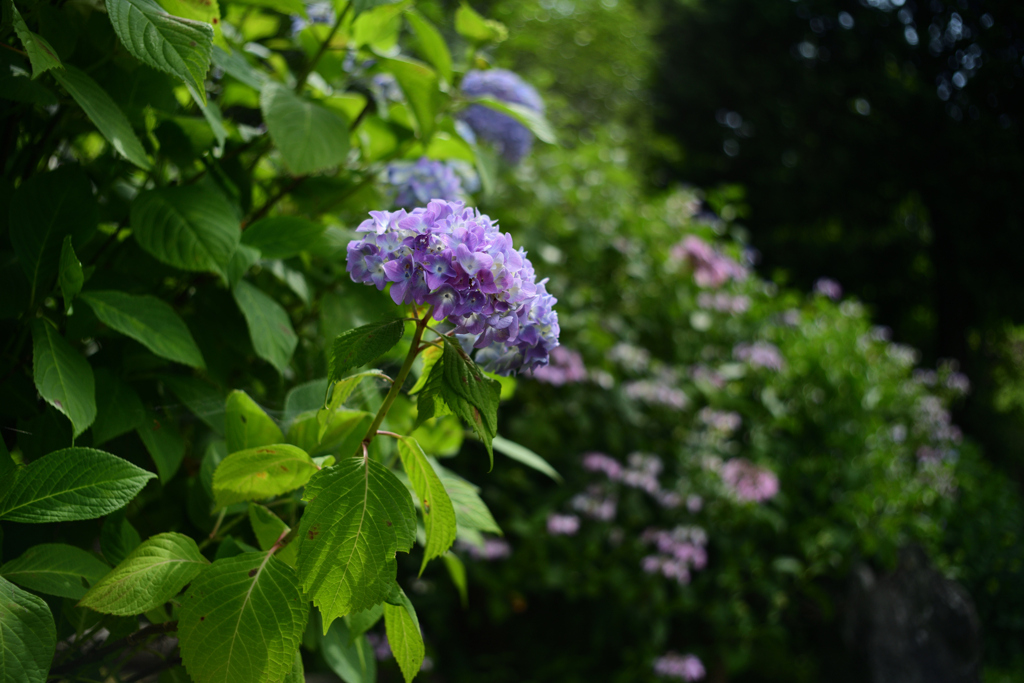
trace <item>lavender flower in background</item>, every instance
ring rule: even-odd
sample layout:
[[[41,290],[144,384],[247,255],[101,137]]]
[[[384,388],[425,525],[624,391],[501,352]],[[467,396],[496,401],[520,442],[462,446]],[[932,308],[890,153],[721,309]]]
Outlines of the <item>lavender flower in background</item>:
[[[670,258],[677,261],[687,261],[693,270],[694,279],[698,286],[703,287],[717,288],[731,280],[739,281],[745,279],[748,273],[747,269],[734,260],[720,253],[706,242],[695,235],[689,235],[671,249]]]
[[[707,538],[706,533],[700,527],[678,526],[670,531],[647,529],[640,538],[646,544],[656,546],[657,553],[644,557],[640,566],[647,573],[659,573],[684,585],[690,582],[691,570],[701,570],[707,565],[707,554],[706,550]]]
[[[462,114],[462,118],[479,137],[493,144],[510,164],[517,164],[532,150],[533,134],[522,124],[511,116],[478,104],[471,104]],[[544,112],[544,103],[537,91],[513,72],[501,69],[492,69],[484,71],[476,70],[467,72],[460,86],[463,94],[469,97],[489,96],[503,102],[522,105],[537,112]]]
[[[379,661],[384,661],[392,656],[392,651],[386,635],[372,632],[367,632],[366,637],[374,653],[375,658]]]
[[[753,367],[759,367],[779,371],[785,366],[785,362],[778,348],[769,342],[758,341],[753,343],[742,343],[735,346],[733,350],[733,356],[738,360],[746,363]]]
[[[739,413],[732,411],[719,411],[709,407],[705,407],[698,412],[697,417],[702,423],[713,430],[720,432],[727,435],[732,433],[739,429],[743,419]]]
[[[758,466],[743,458],[735,458],[726,462],[721,466],[720,475],[723,481],[737,499],[748,502],[761,502],[773,498],[779,491],[779,484],[777,476],[769,470]]]
[[[570,504],[573,509],[595,520],[606,522],[613,520],[617,511],[617,499],[603,490],[601,486],[593,485],[587,488],[585,492],[578,493],[571,499]]]
[[[703,507],[703,499],[700,495],[692,494],[686,498],[686,506],[688,511],[693,514],[700,512]]]
[[[457,540],[457,546],[462,550],[471,558],[476,560],[493,561],[508,558],[511,554],[511,548],[506,540],[498,538],[488,537],[484,539],[482,546],[475,545],[461,540]]]
[[[578,517],[574,515],[550,514],[547,520],[547,530],[550,535],[566,535],[571,536],[576,534],[580,527],[580,521]]]
[[[842,288],[840,284],[834,280],[824,277],[817,280],[813,287],[813,291],[817,294],[825,296],[834,301],[840,300],[842,296]]]
[[[716,370],[705,365],[694,365],[689,368],[689,376],[696,384],[705,384],[714,389],[723,389],[727,383],[725,377]]]
[[[697,298],[697,304],[699,308],[708,309],[731,314],[741,314],[749,310],[750,305],[750,301],[749,297],[742,295],[733,296],[723,292],[701,292]]]
[[[656,675],[669,678],[675,678],[686,681],[697,681],[705,678],[705,670],[700,659],[691,654],[681,655],[670,652],[665,655],[656,659],[653,666]]]
[[[452,166],[446,162],[433,160],[422,156],[417,162],[396,161],[389,164],[386,170],[386,182],[394,188],[396,193],[394,204],[399,207],[410,209],[417,206],[426,204],[432,200],[455,201],[463,198],[464,192],[461,179]]]
[[[643,348],[624,342],[620,342],[614,346],[607,352],[606,356],[608,360],[619,365],[625,370],[636,373],[640,373],[644,372],[649,368],[651,360],[650,352]]]
[[[306,6],[306,12],[308,20],[298,15],[293,15],[292,20],[291,28],[293,34],[297,34],[311,24],[319,24],[332,25],[335,21],[335,15],[333,4],[327,1],[310,2]]]
[[[584,382],[587,378],[588,374],[581,356],[577,351],[568,349],[563,346],[558,346],[552,350],[548,365],[540,367],[532,371],[531,376],[537,380],[555,386],[562,386],[567,384]]]
[[[594,452],[583,455],[583,467],[589,471],[602,472],[612,481],[617,481],[621,479],[623,470],[622,466],[618,461],[611,457],[601,453]]]
[[[432,305],[434,320],[448,319],[454,326],[454,333],[475,338],[476,360],[487,369],[502,375],[546,365],[551,351],[558,346],[559,323],[553,307],[557,300],[546,291],[546,280],[536,281],[534,267],[522,249],[513,249],[511,235],[500,232],[495,221],[460,202],[433,200],[424,208],[394,211],[375,211],[356,230],[366,236],[348,243],[347,269],[354,282],[374,285],[381,291],[391,282],[390,295],[396,304]]]
[[[658,456],[650,454],[632,453],[628,458],[628,467],[623,471],[621,480],[625,485],[643,490],[653,495],[660,491],[660,485],[657,479],[663,469],[663,462]]]
[[[688,407],[690,402],[688,396],[681,390],[666,383],[661,379],[656,380],[640,380],[626,383],[623,388],[625,393],[628,398],[641,401],[648,404],[662,406],[677,410],[684,410]]]

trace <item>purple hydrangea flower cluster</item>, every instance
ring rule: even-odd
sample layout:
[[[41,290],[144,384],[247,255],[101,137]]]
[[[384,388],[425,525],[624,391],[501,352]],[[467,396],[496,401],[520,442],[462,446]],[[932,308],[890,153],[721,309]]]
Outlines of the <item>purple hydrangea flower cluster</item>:
[[[723,481],[737,499],[749,502],[761,502],[772,498],[779,493],[779,484],[778,477],[769,470],[758,466],[743,458],[734,458],[724,463],[721,467],[720,474]]]
[[[619,365],[625,370],[636,373],[641,373],[646,371],[650,367],[651,361],[651,357],[650,353],[647,349],[624,342],[620,342],[610,349],[606,355],[609,360]]]
[[[606,522],[614,519],[617,511],[617,499],[612,495],[606,493],[601,485],[591,485],[583,492],[575,494],[570,502],[572,508],[593,519]]]
[[[701,292],[697,298],[697,304],[699,308],[732,314],[734,315],[745,313],[750,307],[750,298],[744,295],[738,295],[734,296],[730,295],[725,292]]]
[[[587,453],[583,458],[583,465],[586,470],[604,473],[610,481],[622,483],[627,486],[645,491],[664,507],[671,508],[679,507],[684,501],[678,493],[661,488],[658,478],[663,469],[663,461],[654,454],[632,453],[628,458],[628,464],[625,468],[616,460],[603,453]],[[579,500],[575,498],[573,504],[575,508],[593,517],[606,521],[614,517],[616,502],[614,498],[598,499],[596,491],[590,491],[586,497]]]
[[[701,660],[692,654],[680,655],[670,651],[665,655],[656,659],[654,663],[654,671],[656,675],[669,678],[675,678],[689,682],[701,680],[705,677],[705,670]]]
[[[678,261],[687,261],[693,270],[694,279],[699,287],[718,288],[730,280],[740,281],[746,278],[748,274],[747,269],[734,260],[720,253],[702,239],[693,235],[689,235],[671,249],[670,254],[671,258]]]
[[[446,162],[433,160],[422,156],[417,162],[395,161],[388,165],[386,173],[386,182],[396,189],[394,204],[399,207],[410,208],[426,204],[433,199],[448,201],[460,200],[464,194],[464,189],[460,178],[453,167]]]
[[[667,578],[671,578],[684,585],[690,582],[691,570],[701,570],[707,565],[707,534],[699,527],[679,526],[670,531],[647,529],[640,538],[645,543],[655,545],[657,552],[644,558],[641,566],[646,573],[660,573]]]
[[[838,301],[842,296],[842,287],[837,281],[824,277],[817,280],[813,287],[813,291],[817,294],[822,295],[834,301]]]
[[[333,6],[331,2],[320,0],[306,4],[306,13],[308,17],[308,21],[301,16],[295,14],[292,18],[292,33],[297,34],[311,24],[333,24],[335,20],[335,14]]]
[[[742,418],[740,414],[734,411],[722,411],[716,410],[708,406],[699,411],[697,417],[706,426],[715,431],[728,435],[738,430],[742,422]]]
[[[549,364],[536,369],[532,373],[532,377],[537,380],[555,386],[584,382],[588,377],[588,373],[581,356],[577,351],[568,349],[563,346],[558,346],[551,351]]]
[[[558,346],[559,327],[554,297],[546,291],[546,279],[536,282],[534,269],[524,250],[513,248],[511,235],[500,232],[495,221],[460,202],[432,201],[424,208],[394,211],[375,211],[356,230],[366,236],[348,243],[347,269],[354,282],[374,285],[381,291],[391,282],[390,295],[396,304],[432,305],[434,320],[448,319],[457,335],[468,335],[477,351],[476,360],[487,369],[504,375],[545,365],[552,350]]]
[[[547,520],[547,530],[550,535],[575,535],[578,531],[580,527],[580,520],[576,515],[550,514]]]
[[[511,548],[508,542],[503,539],[490,537],[486,537],[483,542],[482,546],[479,546],[459,540],[457,544],[460,549],[464,550],[469,557],[476,560],[493,561],[508,558],[511,554]]]
[[[777,371],[781,371],[786,364],[778,348],[769,342],[758,341],[753,343],[740,343],[733,350],[733,356],[738,360],[746,363],[753,367],[765,368]]]
[[[510,164],[516,164],[531,151],[534,135],[522,124],[513,117],[478,104],[472,104],[462,113],[462,118],[479,137],[493,144]],[[471,97],[490,96],[503,102],[522,105],[537,112],[544,112],[544,103],[537,91],[513,72],[501,69],[491,69],[486,71],[474,70],[468,72],[463,79],[461,89],[464,95]]]
[[[684,410],[690,405],[690,400],[684,391],[667,383],[662,379],[654,379],[650,380],[639,380],[626,383],[623,388],[627,397],[631,399],[641,401],[650,405],[663,406],[675,410]]]

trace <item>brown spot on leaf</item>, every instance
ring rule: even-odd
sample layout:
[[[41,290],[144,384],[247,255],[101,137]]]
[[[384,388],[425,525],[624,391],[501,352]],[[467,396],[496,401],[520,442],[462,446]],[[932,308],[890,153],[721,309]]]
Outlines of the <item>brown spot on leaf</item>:
[[[314,524],[307,532],[307,536],[309,540],[314,540],[320,533],[318,524]]]
[[[262,479],[267,479],[268,475],[269,474],[265,471],[260,471],[262,472],[256,472],[254,476],[259,479],[264,480]]]
[[[430,512],[430,505],[429,500],[425,499],[423,501],[423,509],[425,513],[429,514]]]
[[[197,43],[194,41],[190,40],[190,47],[195,47]]]
[[[276,450],[267,448],[259,448],[261,449],[256,449],[255,453],[272,453],[270,454],[276,453]]]
[[[287,472],[289,471],[288,467],[284,465],[281,465],[280,468],[282,471]]]
[[[158,420],[154,419],[153,421],[153,425],[152,427],[153,431],[157,431],[161,428],[161,424]]]
[[[214,19],[213,17],[212,23],[216,25],[217,24],[219,23],[219,19],[215,17]]]
[[[389,527],[392,527],[393,525],[391,521],[389,520],[385,520],[385,524]]]
[[[204,621],[206,617],[205,616],[201,616],[200,619],[200,621]]]
[[[243,415],[241,415],[239,416],[242,422],[243,423],[247,423],[247,420],[245,416]]]
[[[249,570],[248,575],[249,577],[253,577],[257,575],[258,569],[256,568],[252,568],[254,569]]]

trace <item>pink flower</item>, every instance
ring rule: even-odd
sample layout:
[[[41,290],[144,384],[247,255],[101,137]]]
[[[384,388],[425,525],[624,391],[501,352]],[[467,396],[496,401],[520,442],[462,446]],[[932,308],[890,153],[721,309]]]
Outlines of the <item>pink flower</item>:
[[[727,486],[738,499],[742,501],[762,502],[776,496],[779,490],[779,484],[777,476],[769,470],[757,466],[744,458],[735,458],[723,464],[720,473],[723,480]]]
[[[578,517],[573,515],[550,514],[547,520],[547,529],[549,534],[554,535],[565,535],[570,536],[576,534],[580,527],[580,521]]]
[[[660,676],[680,679],[686,681],[695,681],[703,679],[705,675],[705,670],[699,658],[692,654],[680,655],[670,652],[654,661],[654,673]]]

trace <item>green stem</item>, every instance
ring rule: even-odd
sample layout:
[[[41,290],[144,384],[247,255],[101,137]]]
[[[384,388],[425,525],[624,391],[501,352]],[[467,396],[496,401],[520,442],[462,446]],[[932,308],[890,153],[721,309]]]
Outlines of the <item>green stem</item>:
[[[298,80],[295,90],[301,92],[309,76],[315,69],[318,62],[326,51],[353,4],[352,0],[346,4],[342,12],[338,14],[337,18],[329,33],[312,59]]]

